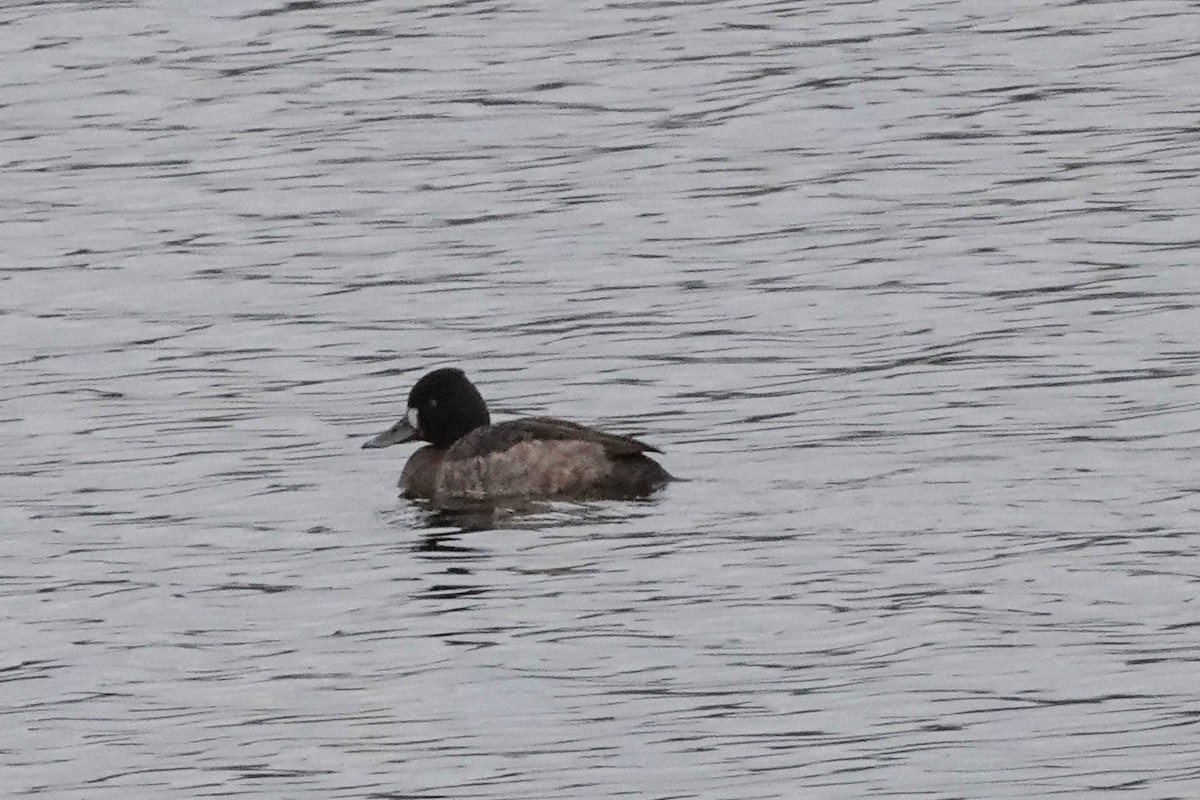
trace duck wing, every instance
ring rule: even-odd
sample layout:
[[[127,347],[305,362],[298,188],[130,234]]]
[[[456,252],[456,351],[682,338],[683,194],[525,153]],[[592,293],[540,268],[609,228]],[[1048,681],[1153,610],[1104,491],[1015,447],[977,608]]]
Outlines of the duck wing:
[[[522,442],[539,441],[580,441],[598,444],[610,458],[635,455],[647,452],[663,452],[657,448],[630,437],[611,434],[573,422],[547,417],[531,417],[501,423],[476,429],[452,445],[447,455],[453,459],[477,457],[505,451]]]

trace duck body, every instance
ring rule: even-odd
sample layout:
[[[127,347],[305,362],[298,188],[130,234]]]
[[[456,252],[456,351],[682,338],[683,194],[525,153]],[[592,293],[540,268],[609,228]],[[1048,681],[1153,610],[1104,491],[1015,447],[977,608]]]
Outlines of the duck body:
[[[483,398],[459,369],[443,369],[425,375],[410,392],[407,415],[390,429],[364,443],[363,447],[384,447],[405,441],[422,440],[429,442],[410,457],[399,480],[403,495],[409,498],[430,500],[442,504],[464,501],[473,502],[512,499],[562,499],[571,500],[630,499],[648,496],[673,479],[647,452],[662,452],[636,439],[608,433],[573,422],[546,417],[523,418],[492,425]]]

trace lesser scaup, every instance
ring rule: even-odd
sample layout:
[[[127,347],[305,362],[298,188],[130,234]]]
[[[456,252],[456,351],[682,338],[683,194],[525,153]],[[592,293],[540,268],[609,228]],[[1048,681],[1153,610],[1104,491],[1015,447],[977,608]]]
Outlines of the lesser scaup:
[[[438,501],[485,501],[509,498],[532,499],[627,499],[648,496],[673,478],[645,453],[662,451],[633,438],[605,433],[576,423],[545,417],[524,418],[492,425],[484,398],[460,369],[444,368],[425,374],[409,392],[406,415],[391,428],[364,443],[363,448],[379,448],[414,440],[429,442],[408,460],[399,483],[405,497]]]

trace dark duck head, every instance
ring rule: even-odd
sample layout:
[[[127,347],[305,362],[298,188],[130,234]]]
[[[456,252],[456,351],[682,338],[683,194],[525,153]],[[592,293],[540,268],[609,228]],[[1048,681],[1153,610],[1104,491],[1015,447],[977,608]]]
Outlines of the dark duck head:
[[[429,373],[420,378],[409,393],[406,415],[389,429],[364,443],[363,448],[381,448],[409,441],[420,440],[430,443],[436,448],[446,448],[472,431],[490,425],[490,416],[483,397],[462,371],[455,368],[442,368]]]

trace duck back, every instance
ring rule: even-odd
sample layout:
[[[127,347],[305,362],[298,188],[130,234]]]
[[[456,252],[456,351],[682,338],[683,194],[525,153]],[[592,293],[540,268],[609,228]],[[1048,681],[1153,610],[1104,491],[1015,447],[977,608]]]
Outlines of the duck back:
[[[662,486],[672,478],[658,463],[645,456],[645,452],[658,452],[655,448],[630,437],[614,435],[568,421],[541,417],[516,420],[476,429],[448,448],[438,468],[434,496],[442,498],[483,499],[501,497],[531,497],[577,499],[614,499],[644,497]]]

